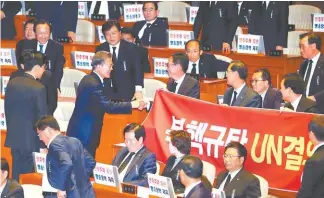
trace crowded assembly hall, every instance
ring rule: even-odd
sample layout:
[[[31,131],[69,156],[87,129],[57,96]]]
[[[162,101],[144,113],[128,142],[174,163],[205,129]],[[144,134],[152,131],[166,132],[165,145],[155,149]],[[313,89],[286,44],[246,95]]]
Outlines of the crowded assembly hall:
[[[1,1],[1,101],[0,105],[1,151],[0,198],[106,198],[159,197],[214,198],[324,198],[324,53],[324,2],[317,1]]]

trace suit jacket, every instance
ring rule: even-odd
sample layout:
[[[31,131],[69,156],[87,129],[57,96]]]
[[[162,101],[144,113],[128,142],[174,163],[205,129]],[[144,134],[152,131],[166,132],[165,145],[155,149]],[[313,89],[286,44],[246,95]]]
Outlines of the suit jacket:
[[[5,142],[5,146],[10,148],[19,149],[23,150],[27,152],[39,151],[40,145],[40,141],[35,129],[34,126],[39,117],[46,115],[47,110],[46,99],[46,92],[45,88],[42,84],[38,82],[29,74],[25,74],[24,76],[20,76],[13,79],[9,81],[6,91],[6,96],[4,101],[5,105],[5,112],[7,127],[7,134]]]
[[[282,101],[282,96],[281,92],[277,89],[273,88],[270,87],[267,91],[265,97],[264,96],[263,107],[261,108],[270,109],[280,109]]]
[[[142,21],[139,21],[135,23],[132,29],[134,38],[136,39],[135,42],[141,45],[148,46],[167,46],[168,44],[167,35],[167,31],[165,30],[169,29],[168,22],[167,18],[159,18],[159,16],[149,28],[148,31],[145,31],[141,39],[139,39],[138,34],[145,24],[145,29],[146,27],[146,20]]]
[[[142,69],[144,73],[151,73],[151,69],[149,60],[148,59],[148,49],[142,46],[137,46],[140,54],[140,64],[142,65]]]
[[[211,46],[213,50],[221,50],[223,42],[225,42],[231,45],[234,36],[236,31],[237,25],[236,19],[237,17],[237,3],[233,2],[217,1],[215,6],[214,1],[210,8],[210,1],[200,2],[199,10],[198,10],[193,27],[193,30],[195,39],[198,39],[200,32],[202,28],[202,34],[201,41],[203,46]]]
[[[52,116],[57,106],[57,89],[60,89],[60,85],[63,74],[63,66],[65,62],[65,59],[63,55],[64,51],[63,45],[57,42],[50,39],[47,44],[45,52],[46,56],[49,61],[49,66],[46,71],[43,75],[41,79],[42,84],[46,87],[47,92],[48,104],[48,112]],[[20,65],[21,64],[20,57],[24,50],[32,50],[37,51],[37,44],[39,42],[35,39],[31,40],[22,40],[17,43],[16,47],[16,51],[17,65],[19,70],[22,69]]]
[[[174,187],[175,193],[183,193],[185,188],[185,186],[181,183],[178,171],[179,171],[180,167],[180,164],[183,158],[177,163],[173,169],[172,168],[174,165],[176,159],[177,158],[173,155],[168,158],[168,159],[165,167],[162,173],[162,176],[168,177],[172,179],[172,183]]]
[[[211,198],[211,190],[207,189],[203,184],[204,183],[200,183],[194,187],[188,194],[188,195],[184,197],[187,198],[199,198],[197,197],[206,198]]]
[[[183,81],[180,86],[177,94],[178,94],[194,98],[199,99],[200,97],[200,87],[199,82],[188,74],[185,74],[184,80]],[[174,84],[174,79],[169,78],[167,85],[167,88],[170,92],[173,82]]]
[[[232,105],[234,106],[249,107],[260,108],[262,104],[262,100],[261,96],[256,93],[252,88],[248,87],[248,85],[245,85],[241,91],[239,95],[238,94],[235,103]],[[231,104],[232,95],[234,91],[234,89],[232,86],[225,91],[224,98],[224,104],[226,104],[230,106]]]
[[[309,93],[310,96],[314,96],[316,100],[317,106],[320,111],[321,114],[324,114],[324,68],[324,56],[322,53],[319,58],[311,80],[310,86]],[[306,59],[301,65],[299,70],[299,74],[304,78],[304,76],[306,73],[307,67],[308,65],[308,61]]]
[[[239,12],[237,20],[238,26],[248,26],[250,23],[252,19],[253,21],[252,15],[253,17],[252,12],[259,12],[259,11],[261,8],[262,2],[257,2],[243,1],[241,6],[240,8],[240,12]],[[238,12],[238,6],[237,8],[237,14]]]
[[[121,2],[113,1],[108,1],[107,4],[108,2],[108,7],[109,19],[119,20],[119,19],[121,15],[120,8],[122,8],[122,4]],[[94,1],[87,1],[87,4],[88,12],[90,12],[91,4]],[[88,17],[91,18],[91,16]]]
[[[316,150],[310,158],[306,161],[302,177],[302,181],[301,186],[298,193],[297,194],[297,198],[319,198],[324,197],[324,189],[322,184],[324,183],[324,168],[323,170],[324,164],[324,144],[317,149]]]
[[[230,198],[232,194],[233,190],[235,190],[235,198],[257,198],[261,197],[260,183],[258,178],[249,172],[245,170],[242,168],[237,175],[233,178],[232,178],[230,183],[228,183],[228,184],[224,190],[226,197]],[[218,189],[223,181],[227,177],[228,173],[227,171],[222,171],[224,172],[219,173],[216,179],[216,188]]]
[[[318,108],[317,110],[316,104],[315,102],[303,96],[302,97],[297,107],[296,112],[300,112],[313,113],[319,113]]]
[[[22,186],[17,182],[15,180],[7,179],[7,182],[1,194],[1,198],[24,198],[24,192]]]
[[[1,19],[1,39],[14,39],[16,35],[16,29],[14,23],[14,17],[20,10],[22,6],[20,1],[1,1],[1,6],[4,5],[1,8],[1,11],[3,11],[5,15],[5,18]]]
[[[81,198],[96,197],[91,183],[90,182],[89,177],[92,172],[94,168],[96,163],[92,156],[84,149],[81,143],[78,139],[66,136],[60,135],[56,136],[50,144],[48,149],[48,153],[46,159],[46,169],[49,183],[53,187],[62,191],[66,191],[67,197],[72,198]]]
[[[127,169],[124,177],[123,182],[127,183],[131,183],[134,185],[143,186],[147,186],[148,184],[147,177],[147,173],[150,173],[155,174],[156,172],[156,158],[155,154],[150,151],[144,146],[135,154],[135,155]],[[127,155],[129,152],[127,148],[125,147],[119,151],[113,160],[112,165],[119,167],[124,159]]]
[[[104,113],[130,114],[132,110],[131,103],[125,102],[115,103],[111,101],[104,95],[103,90],[102,83],[100,79],[97,74],[93,73],[85,76],[80,82],[78,87],[76,101],[74,110],[68,125],[67,134],[69,136],[78,138],[81,142],[86,148],[91,145],[98,147],[100,143],[100,139]]]
[[[135,86],[138,85],[143,87],[144,75],[142,68],[140,65],[140,60],[137,46],[134,44],[120,39],[120,43],[119,50],[117,60],[112,71],[110,79],[105,79],[105,94],[111,99],[115,99],[119,100],[130,101],[134,95],[135,91]],[[105,51],[110,52],[109,44],[106,42],[99,45],[101,46],[96,47],[96,52],[101,51]],[[113,89],[111,86],[111,81],[113,81]]]
[[[259,12],[252,13],[252,18],[256,20],[254,25],[249,26],[249,33],[252,34],[263,35],[264,43],[266,51],[270,50],[274,50],[278,46],[287,47],[288,29],[289,2],[270,1],[268,6],[266,10],[262,10],[262,4]]]

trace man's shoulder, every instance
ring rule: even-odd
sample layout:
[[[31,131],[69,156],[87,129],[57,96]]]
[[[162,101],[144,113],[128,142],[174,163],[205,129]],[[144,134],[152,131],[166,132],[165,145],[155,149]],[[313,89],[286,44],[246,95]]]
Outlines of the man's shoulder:
[[[246,95],[252,97],[259,96],[259,94],[252,89],[252,88],[247,85],[244,86],[248,87],[246,89]]]
[[[7,183],[9,186],[9,195],[11,194],[20,193],[18,192],[23,193],[23,189],[21,185],[16,181],[14,180],[9,179],[8,178]]]
[[[192,84],[194,85],[199,83],[196,79],[191,76],[187,74],[186,75],[184,81],[185,83]]]

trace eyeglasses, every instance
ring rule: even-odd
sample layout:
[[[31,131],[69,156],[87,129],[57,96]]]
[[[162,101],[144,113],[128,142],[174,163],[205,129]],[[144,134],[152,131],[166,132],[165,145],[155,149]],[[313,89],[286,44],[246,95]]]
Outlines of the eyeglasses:
[[[250,80],[251,84],[254,83],[256,83],[260,81],[266,81],[264,80],[252,80],[254,79]]]
[[[149,9],[145,8],[144,11],[145,12],[152,12],[156,10],[154,9]]]
[[[237,156],[233,155],[224,154],[223,156],[224,160],[225,158],[232,159],[235,157],[240,157],[242,156],[236,155]]]
[[[126,139],[123,141],[127,144],[133,144],[137,142],[137,139],[135,138],[131,139]]]

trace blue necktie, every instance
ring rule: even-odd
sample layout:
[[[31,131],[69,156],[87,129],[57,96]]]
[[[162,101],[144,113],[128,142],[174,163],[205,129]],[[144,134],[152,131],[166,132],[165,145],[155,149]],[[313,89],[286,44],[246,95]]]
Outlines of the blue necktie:
[[[39,46],[41,54],[42,53],[44,53],[43,50],[43,46],[45,46],[40,44]]]

